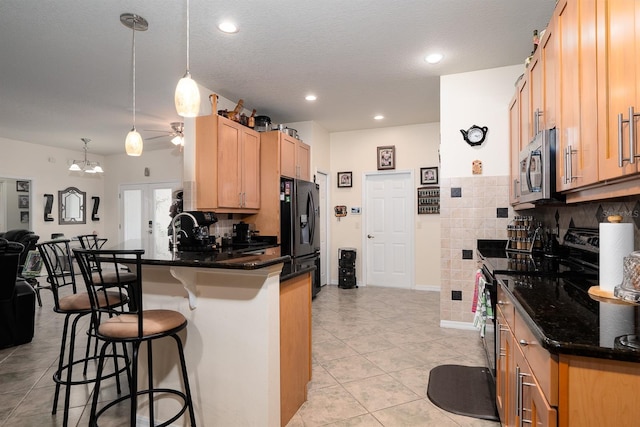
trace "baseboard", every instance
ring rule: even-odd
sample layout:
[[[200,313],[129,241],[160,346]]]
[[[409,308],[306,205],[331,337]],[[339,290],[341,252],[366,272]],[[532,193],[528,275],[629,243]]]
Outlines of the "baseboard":
[[[464,322],[445,320],[441,320],[440,323],[440,327],[445,328],[457,329],[468,330],[474,330],[478,331],[478,330],[473,324],[473,323],[468,322]]]
[[[415,285],[415,290],[426,291],[436,292],[440,292],[441,291],[441,287],[436,285]]]

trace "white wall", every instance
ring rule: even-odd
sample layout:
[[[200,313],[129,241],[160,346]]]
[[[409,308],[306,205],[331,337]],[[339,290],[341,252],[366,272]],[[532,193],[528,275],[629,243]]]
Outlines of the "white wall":
[[[441,132],[442,142],[440,150],[442,161],[441,176],[447,178],[472,176],[472,162],[477,159],[482,161],[484,176],[504,176],[510,174],[508,111],[509,102],[515,93],[515,82],[524,71],[524,65],[511,66],[466,73],[441,76]],[[485,126],[489,128],[486,140],[481,146],[471,147],[463,139],[460,129],[467,130],[472,125]]]
[[[337,188],[336,183],[332,184],[330,206],[347,205],[348,216],[339,219],[332,215],[329,222],[331,237],[331,282],[336,284],[338,279],[337,260],[337,249],[341,247],[353,247],[357,249],[356,268],[357,277],[363,277],[357,272],[362,270],[362,215],[352,215],[350,211],[351,207],[362,207],[363,187],[362,182],[364,173],[377,171],[377,146],[396,145],[396,170],[414,170],[415,188],[420,186],[420,168],[438,166],[438,150],[440,138],[440,128],[438,123],[424,124],[355,131],[331,133],[331,146],[330,159],[332,180],[336,180],[337,172],[349,171],[353,173],[353,186],[349,188]],[[417,286],[440,286],[440,246],[434,243],[440,241],[440,215],[416,215],[416,227],[415,232],[416,250],[415,263],[416,267],[415,276]]]
[[[68,237],[90,233],[95,231],[101,235],[104,229],[104,221],[91,222],[91,197],[96,196],[103,198],[103,189],[104,177],[99,174],[91,175],[68,171],[69,162],[73,160],[81,160],[85,157],[79,142],[79,151],[69,150],[34,144],[27,142],[8,139],[0,137],[0,150],[3,154],[0,158],[0,177],[8,177],[31,180],[30,194],[31,198],[31,229],[44,240],[49,239],[52,233],[63,233]],[[58,225],[58,191],[71,186],[76,187],[81,191],[86,192],[87,202],[87,223],[83,225]],[[56,220],[49,222],[44,222],[45,193],[54,194],[54,202],[51,216]],[[97,161],[105,165],[104,157],[88,152],[88,160]]]

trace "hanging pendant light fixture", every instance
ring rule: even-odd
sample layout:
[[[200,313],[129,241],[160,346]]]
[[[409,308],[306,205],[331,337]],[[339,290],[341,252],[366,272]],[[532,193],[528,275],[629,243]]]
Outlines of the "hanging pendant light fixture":
[[[119,16],[121,23],[128,28],[132,29],[133,36],[132,41],[132,75],[133,125],[132,129],[127,135],[125,141],[125,149],[127,154],[131,156],[139,156],[142,154],[143,146],[143,141],[141,136],[137,131],[135,126],[136,108],[136,92],[135,85],[136,81],[135,68],[136,61],[135,50],[135,35],[136,31],[146,31],[148,28],[148,22],[141,16],[129,13],[125,13]]]
[[[89,174],[99,173],[103,173],[104,171],[100,166],[99,162],[94,162],[88,161],[87,157],[87,153],[88,149],[87,145],[91,140],[87,138],[81,138],[84,144],[83,151],[84,149],[84,160],[73,160],[72,163],[68,169],[69,171],[91,173]]]
[[[189,69],[189,43],[190,37],[189,0],[187,0],[187,38],[186,61],[186,72],[177,84],[174,98],[177,114],[183,117],[195,117],[198,115],[200,106],[200,93],[196,82],[191,77]]]

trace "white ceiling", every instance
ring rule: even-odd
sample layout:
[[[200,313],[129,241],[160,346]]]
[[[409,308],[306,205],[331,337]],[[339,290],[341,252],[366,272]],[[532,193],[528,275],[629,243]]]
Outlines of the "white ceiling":
[[[233,101],[243,98],[245,107],[271,117],[274,124],[314,120],[330,132],[424,123],[439,121],[439,76],[522,63],[532,50],[532,30],[545,28],[555,6],[555,0],[258,0],[233,1],[190,0],[190,70],[195,81]],[[80,150],[82,137],[91,138],[90,152],[105,154],[124,152],[124,138],[132,126],[131,65],[132,31],[120,24],[119,15],[128,11],[142,16],[149,21],[149,31],[136,33],[136,126],[144,138],[160,135],[147,129],[171,130],[168,123],[180,120],[173,105],[174,86],[186,70],[186,2],[182,0],[0,0],[0,137]],[[240,31],[230,36],[215,28],[223,18],[235,21]],[[441,51],[446,57],[439,65],[428,65],[422,58],[433,51]],[[145,142],[145,150],[171,147],[168,137]],[[310,91],[319,97],[313,104],[303,99]],[[384,114],[385,120],[373,121],[374,114]]]

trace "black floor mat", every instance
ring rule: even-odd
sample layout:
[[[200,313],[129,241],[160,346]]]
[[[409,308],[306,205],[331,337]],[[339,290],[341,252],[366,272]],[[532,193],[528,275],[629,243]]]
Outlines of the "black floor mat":
[[[499,419],[495,403],[495,382],[488,368],[484,367],[473,367],[457,365],[442,365],[434,368],[430,371],[429,381],[427,389],[427,396],[437,406],[446,411],[466,416],[488,420],[498,421]]]

